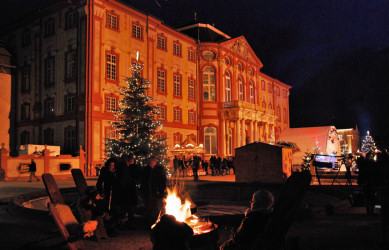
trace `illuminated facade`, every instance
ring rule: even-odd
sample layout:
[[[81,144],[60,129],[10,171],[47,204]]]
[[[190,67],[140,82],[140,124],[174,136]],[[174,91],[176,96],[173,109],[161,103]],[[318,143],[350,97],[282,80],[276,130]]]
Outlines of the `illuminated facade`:
[[[158,119],[163,120],[164,126],[159,135],[167,138],[167,143],[170,148],[190,137],[199,144],[203,144],[208,154],[224,156],[234,155],[234,148],[256,141],[269,142],[276,140],[280,132],[289,127],[289,86],[260,72],[262,64],[243,37],[231,38],[212,26],[198,23],[177,29],[173,29],[157,19],[114,0],[90,0],[86,1],[63,1],[42,12],[38,20],[24,24],[6,36],[16,58],[17,69],[14,80],[17,85],[15,110],[17,114],[14,144],[19,145],[27,143],[61,145],[64,153],[72,153],[81,145],[85,147],[87,164],[91,166],[103,162],[105,138],[117,136],[109,122],[114,119],[114,111],[117,107],[120,94],[119,87],[131,73],[130,67],[132,63],[143,63],[143,76],[152,82],[148,94],[154,97],[154,104],[160,108]],[[211,40],[206,37],[196,37],[191,33],[196,30],[216,35]]]

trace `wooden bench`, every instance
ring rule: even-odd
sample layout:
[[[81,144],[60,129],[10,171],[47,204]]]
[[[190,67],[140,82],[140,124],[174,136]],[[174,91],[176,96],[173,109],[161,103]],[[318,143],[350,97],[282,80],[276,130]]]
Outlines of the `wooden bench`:
[[[48,205],[49,210],[52,217],[60,232],[65,239],[67,247],[72,250],[86,249],[84,243],[83,238],[77,237],[72,236],[69,232],[64,223],[63,219],[62,219],[60,214],[55,205],[51,202],[49,202]],[[62,205],[66,206],[67,205],[61,204]]]
[[[80,195],[80,200],[83,200],[87,198],[87,192],[88,188],[87,183],[83,174],[81,170],[79,169],[72,169],[71,172],[72,176],[77,188]],[[104,221],[103,216],[98,216],[100,217],[95,218],[98,222],[98,226],[96,230],[95,229],[95,234],[97,241],[99,241],[104,238],[107,239],[108,237],[104,224]],[[86,217],[90,217],[89,215],[83,214],[82,216]],[[86,213],[86,211],[84,210],[80,210],[81,213]]]

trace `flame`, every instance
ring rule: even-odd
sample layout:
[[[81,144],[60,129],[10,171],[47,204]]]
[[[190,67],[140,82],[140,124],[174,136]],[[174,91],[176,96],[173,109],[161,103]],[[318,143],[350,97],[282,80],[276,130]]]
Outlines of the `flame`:
[[[165,213],[171,215],[175,217],[177,221],[184,222],[190,226],[193,230],[195,235],[205,233],[212,231],[216,226],[209,222],[200,221],[196,215],[192,215],[190,208],[192,203],[188,199],[182,200],[178,195],[177,186],[171,188],[167,188],[168,196],[164,199],[165,203]],[[160,218],[156,222],[157,224]],[[156,224],[151,227],[153,228]]]
[[[191,207],[191,202],[186,199],[183,203],[181,200],[178,196],[175,188],[171,189],[168,188],[167,191],[168,194],[166,200],[165,198],[166,207],[165,205],[166,214],[168,214],[173,215],[176,219],[176,220],[181,222],[185,222],[185,220],[191,216],[190,205]]]

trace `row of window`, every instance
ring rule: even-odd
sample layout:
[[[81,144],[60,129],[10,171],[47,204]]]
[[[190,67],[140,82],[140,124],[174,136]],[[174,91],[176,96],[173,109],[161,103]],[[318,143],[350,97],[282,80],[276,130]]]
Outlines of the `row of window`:
[[[77,144],[76,127],[72,126],[69,126],[64,129],[64,144],[63,153],[73,153],[77,151]],[[55,132],[53,128],[46,128],[43,132],[43,144],[48,145],[55,145]],[[20,145],[32,144],[31,138],[31,135],[29,131],[23,131],[20,135]]]
[[[167,51],[167,37],[162,34],[159,34],[157,40],[157,48],[162,50]],[[182,56],[182,44],[178,41],[173,41],[173,54],[178,56]],[[195,52],[193,48],[188,48],[188,54],[187,56],[188,60],[194,62],[195,60]]]
[[[182,109],[178,107],[174,107],[176,108],[173,108],[173,118],[174,122],[181,123],[182,121]],[[160,105],[162,106],[158,106],[158,112],[159,110],[157,117],[160,120],[166,120],[167,110],[167,108],[168,107]],[[195,124],[196,115],[195,111],[191,110],[189,110],[188,113],[188,123],[191,124]]]
[[[44,117],[48,117],[53,116],[55,115],[54,108],[55,103],[54,98],[47,98],[44,102]],[[76,111],[76,97],[73,95],[68,95],[66,96],[65,97],[65,113],[70,113]],[[23,103],[21,107],[21,120],[30,120],[30,103]]]
[[[70,11],[65,14],[64,24],[64,28],[66,29],[70,29],[77,26],[78,20],[78,12],[74,11]],[[56,30],[56,25],[55,18],[52,17],[44,21],[43,32],[44,36],[47,37],[55,34]],[[30,29],[26,29],[22,31],[21,40],[21,46],[24,47],[28,46],[31,44],[32,36],[31,31]]]
[[[119,17],[112,11],[113,12],[108,12],[106,18],[106,27],[107,27],[114,30],[119,30]],[[132,24],[132,37],[141,40],[145,39],[144,38],[143,31],[144,33],[144,28],[138,21],[133,23]],[[162,50],[167,51],[167,37],[162,34],[159,34],[157,40],[157,48]],[[174,41],[173,44],[172,51],[173,49],[173,54],[178,56],[182,56],[182,44],[178,41]],[[195,61],[195,52],[192,48],[188,48],[188,60],[191,61]]]
[[[77,76],[77,57],[76,50],[71,50],[65,53],[65,77],[64,82],[70,82],[75,81]],[[45,87],[49,87],[54,86],[55,80],[55,56],[48,56],[44,62],[44,83]],[[21,71],[21,91],[24,93],[30,91],[31,83],[31,68],[29,65],[25,65]]]
[[[202,72],[203,92],[203,101],[216,101],[216,73],[214,68],[210,66],[205,66]],[[249,95],[250,96],[246,97],[246,92],[242,77],[238,75],[238,101],[247,101],[251,103],[259,103],[256,99],[255,89],[254,82],[250,80],[249,83]],[[225,101],[228,102],[232,101],[232,88],[231,75],[229,71],[225,71]],[[263,79],[261,82],[261,89],[266,91],[265,81]],[[274,87],[277,96],[281,95],[280,94],[280,88],[277,86]],[[272,94],[272,85],[269,81],[268,86],[268,92]],[[283,97],[286,98],[287,96],[287,91],[283,89]]]
[[[114,96],[110,95],[106,97],[106,111],[110,112],[114,112],[117,110],[118,98]],[[157,105],[158,111],[157,118],[160,120],[166,120],[167,112],[167,107],[163,105],[159,105],[158,107]],[[174,122],[182,122],[182,109],[178,107],[177,107],[173,109],[173,112]],[[189,111],[188,112],[188,123],[190,124],[194,124],[195,122],[195,111],[191,110]]]

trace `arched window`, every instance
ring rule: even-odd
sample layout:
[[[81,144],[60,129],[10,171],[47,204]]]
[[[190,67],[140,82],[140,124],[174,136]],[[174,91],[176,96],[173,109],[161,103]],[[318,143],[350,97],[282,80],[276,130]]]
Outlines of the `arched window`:
[[[250,81],[250,103],[254,104],[255,102],[255,96],[254,89],[254,85],[252,81]]]
[[[238,63],[238,68],[241,72],[243,69],[243,67],[241,63]]]
[[[242,79],[239,75],[238,80],[239,96],[239,101],[243,101],[244,99],[244,88]]]
[[[225,100],[226,102],[230,102],[231,100],[231,81],[230,74],[227,70],[225,73],[225,91],[226,89],[225,96]]]
[[[262,103],[262,107],[265,108],[266,108],[266,102],[264,100]]]
[[[285,108],[283,110],[283,119],[284,123],[287,123],[288,119],[287,118],[287,112]]]
[[[225,57],[225,61],[227,65],[230,65],[231,63],[230,59],[228,58],[230,57]]]
[[[271,103],[268,104],[268,109],[272,110],[273,108]]]
[[[281,110],[279,106],[277,106],[276,112],[278,119],[279,123],[281,120]]]
[[[205,127],[204,132],[204,146],[207,153],[208,154],[217,154],[217,131],[215,127]]]
[[[204,101],[216,101],[216,86],[215,71],[213,67],[208,66],[203,69],[203,91]]]

